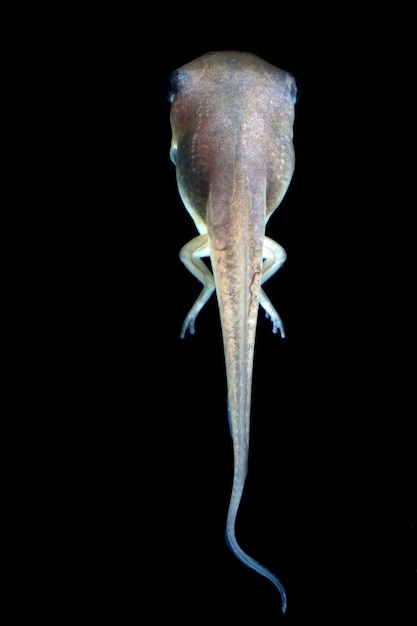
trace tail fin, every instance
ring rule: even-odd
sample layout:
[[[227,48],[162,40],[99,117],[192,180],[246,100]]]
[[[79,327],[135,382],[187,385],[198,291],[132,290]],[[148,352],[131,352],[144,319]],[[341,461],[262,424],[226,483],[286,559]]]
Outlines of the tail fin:
[[[281,594],[283,613],[287,604],[285,590],[278,578],[240,548],[235,535],[235,524],[247,473],[249,449],[251,390],[255,337],[262,277],[265,211],[265,185],[249,176],[249,166],[235,168],[221,179],[222,184],[211,191],[207,210],[210,253],[221,320],[227,379],[229,423],[233,442],[234,475],[226,528],[226,540],[231,551],[241,562],[272,582]]]
[[[237,541],[235,533],[235,527],[237,514],[243,491],[244,484],[235,476],[232,489],[232,493],[229,506],[226,529],[226,541],[229,548],[234,555],[245,565],[272,582],[278,590],[281,596],[282,606],[282,613],[285,614],[287,607],[287,598],[284,586],[278,578],[269,570],[242,550]]]

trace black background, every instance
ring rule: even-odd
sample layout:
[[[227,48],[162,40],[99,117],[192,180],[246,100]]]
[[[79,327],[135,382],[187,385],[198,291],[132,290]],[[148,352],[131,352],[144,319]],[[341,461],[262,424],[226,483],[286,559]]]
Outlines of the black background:
[[[403,23],[365,21],[340,9],[340,16],[316,12],[287,16],[259,8],[240,25],[209,9],[172,7],[156,18],[132,13],[78,15],[71,25],[56,25],[53,49],[61,49],[58,60],[51,60],[51,46],[46,46],[46,83],[57,85],[46,116],[53,120],[51,210],[38,215],[47,245],[42,283],[55,305],[46,315],[49,332],[47,375],[37,392],[56,422],[38,426],[49,443],[44,482],[37,503],[40,520],[44,518],[44,502],[55,511],[47,526],[54,543],[51,571],[65,571],[65,584],[59,587],[57,616],[77,614],[82,603],[85,617],[110,616],[115,624],[180,622],[198,624],[220,618],[264,624],[340,623],[340,619],[363,618],[372,623],[385,616],[400,626],[416,618],[415,383],[414,262],[411,219],[411,111],[407,49],[391,42],[395,33],[403,45]],[[225,376],[217,306],[214,297],[198,316],[195,336],[179,339],[181,324],[201,287],[179,262],[179,249],[197,233],[177,194],[174,167],[169,159],[169,103],[163,94],[168,73],[211,49],[247,50],[294,74],[302,87],[295,120],[296,171],[285,199],[268,224],[267,234],[284,246],[289,257],[285,265],[264,287],[286,324],[286,340],[272,334],[269,321],[260,314],[255,355],[249,475],[236,531],[242,547],[280,577],[288,593],[288,613],[281,617],[279,595],[270,583],[242,566],[225,547],[224,530],[232,473],[232,453],[227,421]]]

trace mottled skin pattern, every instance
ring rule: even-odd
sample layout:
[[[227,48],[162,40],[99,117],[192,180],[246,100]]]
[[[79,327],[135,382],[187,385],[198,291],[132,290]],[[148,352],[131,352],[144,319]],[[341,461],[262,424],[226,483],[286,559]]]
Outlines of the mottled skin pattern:
[[[170,78],[171,123],[172,131],[171,158],[175,164],[179,193],[200,234],[183,247],[179,256],[186,266],[203,284],[203,289],[186,318],[181,333],[182,338],[187,330],[193,335],[196,316],[215,290],[220,313],[226,366],[229,414],[234,454],[234,477],[226,528],[226,539],[231,550],[241,561],[273,582],[281,593],[283,613],[286,609],[286,595],[282,585],[275,575],[245,553],[238,544],[235,535],[235,523],[247,473],[253,355],[259,303],[273,323],[273,331],[285,335],[280,317],[260,286],[285,262],[286,254],[282,247],[265,235],[266,222],[284,197],[294,170],[293,130],[296,83],[290,74],[268,63],[251,53],[224,51],[205,54],[173,72]],[[202,258],[208,255],[212,261],[213,275]]]

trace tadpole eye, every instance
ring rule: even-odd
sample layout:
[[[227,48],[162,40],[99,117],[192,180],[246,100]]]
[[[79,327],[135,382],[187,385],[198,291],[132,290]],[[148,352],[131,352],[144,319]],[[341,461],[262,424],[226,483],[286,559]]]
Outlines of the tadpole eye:
[[[293,101],[294,105],[297,104],[300,98],[301,92],[301,85],[299,80],[295,77],[293,77],[292,94]]]
[[[165,93],[168,100],[172,103],[179,89],[179,75],[180,73],[177,69],[168,75],[165,82]]]
[[[170,158],[174,165],[176,164],[177,154],[177,148],[176,146],[172,146],[170,150]]]

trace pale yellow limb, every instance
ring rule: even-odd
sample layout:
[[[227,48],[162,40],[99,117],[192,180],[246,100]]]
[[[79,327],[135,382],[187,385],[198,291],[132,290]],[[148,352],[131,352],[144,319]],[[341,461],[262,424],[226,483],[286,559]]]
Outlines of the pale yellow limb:
[[[264,241],[263,252],[264,262],[263,260],[262,277],[261,282],[262,284],[271,277],[274,273],[278,271],[285,261],[287,257],[286,253],[283,247],[269,237],[265,237]],[[282,338],[285,338],[285,330],[281,319],[278,313],[266,294],[261,288],[259,302],[266,312],[266,317],[270,319],[273,325],[273,333],[276,334],[279,330]]]
[[[194,238],[184,245],[180,252],[180,259],[188,270],[203,284],[203,288],[186,317],[182,327],[180,335],[183,339],[188,328],[190,334],[195,334],[195,320],[200,311],[212,295],[215,289],[215,285],[213,275],[205,263],[201,258],[208,257],[210,252],[207,235],[201,235]]]

